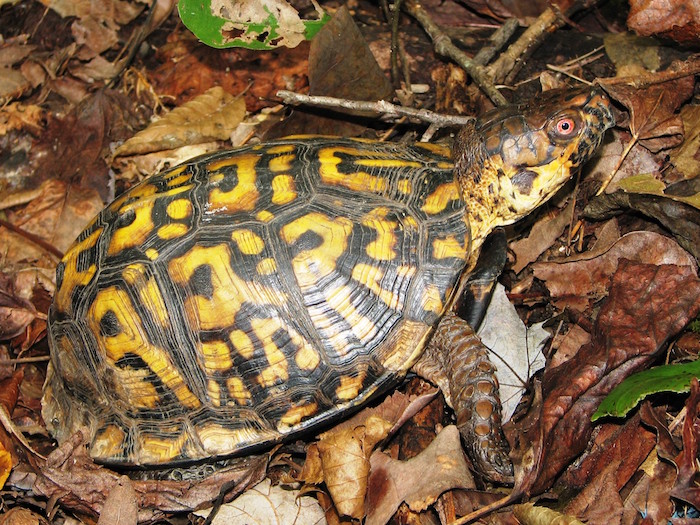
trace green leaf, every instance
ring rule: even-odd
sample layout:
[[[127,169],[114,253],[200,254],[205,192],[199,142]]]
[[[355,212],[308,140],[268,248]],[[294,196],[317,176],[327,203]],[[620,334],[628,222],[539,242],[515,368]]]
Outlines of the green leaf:
[[[621,383],[605,398],[591,418],[592,422],[605,416],[623,417],[643,399],[652,394],[662,392],[671,392],[680,393],[689,391],[692,378],[700,376],[700,359],[689,363],[667,365],[656,367],[640,372],[629,377]]]
[[[216,48],[242,47],[259,50],[267,50],[282,46],[295,47],[305,39],[311,39],[330,18],[328,14],[319,10],[317,20],[301,20],[296,10],[283,0],[179,0],[178,10],[183,23],[204,43]]]

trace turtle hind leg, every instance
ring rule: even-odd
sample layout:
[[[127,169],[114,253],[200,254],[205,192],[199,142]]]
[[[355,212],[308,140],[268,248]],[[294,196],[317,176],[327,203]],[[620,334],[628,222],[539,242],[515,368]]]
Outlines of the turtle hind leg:
[[[455,412],[458,426],[466,451],[478,473],[491,480],[502,483],[513,483],[513,467],[508,455],[509,448],[501,430],[501,404],[498,395],[498,384],[495,374],[495,368],[489,360],[487,348],[481,342],[467,322],[454,314],[448,313],[441,320],[431,341],[422,357],[413,367],[415,372],[434,383],[441,389],[447,402]]]

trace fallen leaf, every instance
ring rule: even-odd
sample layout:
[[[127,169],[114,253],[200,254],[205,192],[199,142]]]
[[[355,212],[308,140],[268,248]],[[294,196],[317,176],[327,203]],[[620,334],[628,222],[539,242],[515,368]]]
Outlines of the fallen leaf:
[[[371,455],[371,472],[367,494],[367,512],[366,525],[385,525],[403,501],[414,511],[423,511],[434,503],[441,494],[448,490],[456,488],[474,488],[475,484],[467,465],[462,451],[459,431],[456,426],[451,425],[444,428],[427,448],[414,458],[404,461],[395,460],[383,453],[378,451]]]
[[[700,210],[695,204],[691,205],[666,196],[660,196],[649,194],[628,193],[623,191],[618,191],[612,194],[600,195],[591,200],[584,210],[584,215],[589,218],[598,220],[605,219],[618,214],[627,209],[632,209],[657,220],[673,234],[679,244],[694,256],[696,260],[700,260],[700,216]]]
[[[677,112],[683,102],[693,94],[694,77],[690,75],[683,77],[652,85],[644,89],[629,85],[602,80],[601,84],[609,95],[627,107],[630,113],[630,129],[633,135],[638,138],[640,143],[650,150],[654,152],[676,146],[683,141],[683,124]]]
[[[339,514],[353,517],[358,519],[363,517],[365,513],[364,502],[367,491],[367,485],[370,469],[370,457],[375,446],[389,434],[392,424],[376,416],[370,416],[362,426],[342,430],[338,432],[328,433],[324,438],[314,445],[318,448],[323,472],[323,478],[336,506]]]
[[[561,513],[548,508],[534,505],[534,503],[526,503],[522,504],[514,505],[513,509],[513,513],[520,523],[527,524],[542,524],[571,525],[585,525],[583,522],[572,516],[567,516]]]
[[[576,356],[555,369],[547,369],[544,374],[541,388],[543,401],[532,406],[525,417],[517,423],[519,437],[515,440],[518,446],[512,453],[516,470],[516,493],[535,494],[547,489],[561,470],[584,450],[592,431],[589,419],[602,399],[628,375],[649,365],[669,339],[700,311],[700,282],[691,266],[663,265],[659,266],[622,260],[615,271],[609,293],[596,320],[591,343],[582,347]],[[675,297],[669,302],[666,297]]]
[[[504,422],[509,420],[518,405],[530,377],[545,366],[545,359],[541,351],[545,342],[550,338],[550,334],[542,328],[542,322],[529,327],[525,326],[511,302],[507,298],[504,287],[499,283],[496,287],[485,317],[477,334],[482,342],[490,351],[490,360],[495,366],[503,412],[502,416]]]
[[[540,255],[545,252],[564,231],[571,221],[571,214],[574,204],[573,199],[570,204],[563,210],[558,210],[555,215],[545,215],[533,225],[528,236],[524,238],[511,243],[509,247],[514,252],[516,259],[511,269],[516,273],[518,273],[533,261],[537,260]]]
[[[211,522],[212,525],[224,525],[234,523],[244,523],[248,525],[308,525],[324,523],[324,512],[316,499],[310,496],[301,495],[298,490],[289,490],[279,485],[271,486],[271,479],[265,479],[229,503],[222,505]],[[193,513],[201,517],[207,517],[211,511],[207,509]]]
[[[0,525],[48,525],[49,522],[41,516],[27,509],[19,507],[15,507],[0,516]]]
[[[37,312],[33,306],[29,301],[18,296],[15,289],[13,280],[8,277],[5,273],[0,272],[0,341],[8,340],[17,336],[22,333],[25,329],[37,316]]]
[[[187,145],[215,140],[226,140],[232,132],[245,116],[245,100],[241,97],[234,97],[219,87],[213,87],[203,94],[175,109],[129,139],[115,151],[115,156],[141,154],[164,150],[168,150]]]
[[[117,482],[111,489],[108,495],[100,515],[97,525],[136,525],[138,520],[138,509],[136,503],[136,494],[133,488],[131,480],[126,476],[121,476]]]
[[[672,39],[680,43],[691,44],[696,43],[700,37],[700,5],[697,1],[677,0],[630,0],[630,9],[627,20],[627,24],[630,29],[641,35],[649,36],[653,35]]]
[[[681,108],[680,115],[684,127],[685,135],[684,142],[672,150],[669,154],[670,160],[678,172],[682,174],[685,179],[689,179],[697,177],[700,172],[700,105],[687,105]]]
[[[700,507],[700,489],[697,485],[696,478],[698,471],[697,463],[698,443],[700,436],[700,421],[698,417],[698,406],[700,402],[700,383],[697,378],[693,378],[691,386],[691,391],[685,405],[686,411],[682,434],[683,440],[683,449],[674,461],[678,472],[677,479],[671,492],[671,496],[678,498],[697,508]]]
[[[565,304],[571,304],[587,306],[589,300],[598,300],[607,293],[610,278],[615,272],[621,259],[625,259],[650,264],[669,264],[687,266],[695,266],[693,259],[671,239],[653,232],[639,231],[626,234],[604,251],[596,250],[573,256],[563,260],[532,264],[534,275],[545,282],[550,294],[557,299],[566,299]]]

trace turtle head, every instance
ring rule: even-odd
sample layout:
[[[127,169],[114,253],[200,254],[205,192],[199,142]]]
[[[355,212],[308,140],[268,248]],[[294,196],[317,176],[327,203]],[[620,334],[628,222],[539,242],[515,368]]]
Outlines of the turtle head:
[[[456,174],[469,212],[474,242],[479,244],[494,227],[510,224],[527,214],[554,195],[570,177],[573,171],[591,157],[600,145],[606,130],[615,124],[609,99],[598,89],[592,88],[581,91],[549,91],[528,105],[502,107],[487,113],[473,125],[462,130],[456,140],[454,150]]]

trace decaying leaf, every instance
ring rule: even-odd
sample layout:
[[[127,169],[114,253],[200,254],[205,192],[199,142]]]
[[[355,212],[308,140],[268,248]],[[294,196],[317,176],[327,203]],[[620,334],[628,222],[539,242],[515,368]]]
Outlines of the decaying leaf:
[[[126,476],[121,476],[117,482],[111,489],[108,495],[98,521],[97,525],[136,525],[138,518],[138,510],[136,500],[136,495],[131,480]]]
[[[622,260],[615,271],[609,293],[596,320],[591,343],[582,347],[576,356],[555,369],[546,370],[542,380],[542,403],[534,403],[524,419],[518,422],[518,448],[514,451],[516,474],[516,493],[535,494],[547,489],[561,470],[585,448],[592,431],[589,419],[602,399],[621,381],[630,374],[648,366],[669,339],[700,311],[700,282],[692,266],[663,265],[659,266]]]
[[[598,196],[590,201],[583,213],[588,217],[594,219],[605,219],[618,214],[627,209],[632,209],[657,220],[667,228],[673,234],[680,245],[694,256],[696,260],[700,260],[700,216],[700,209],[696,208],[696,203],[691,204],[677,200],[677,197],[662,196],[640,193],[630,193],[623,191],[616,191],[615,193]],[[692,200],[698,201],[697,195]]]
[[[684,126],[685,136],[683,143],[671,151],[669,155],[670,159],[676,170],[682,174],[685,179],[696,178],[700,172],[700,105],[685,105],[680,112],[680,116]]]
[[[226,140],[232,132],[245,116],[245,100],[241,97],[234,97],[218,86],[210,89],[201,95],[175,109],[128,140],[116,150],[115,156],[141,154],[157,151],[174,149],[182,146],[214,140]]]
[[[697,464],[698,444],[700,437],[700,419],[698,419],[698,411],[700,400],[700,383],[696,377],[692,382],[691,393],[686,402],[686,415],[683,427],[683,449],[674,462],[678,471],[678,474],[675,485],[670,494],[688,503],[696,508],[700,507],[700,489],[696,482],[696,476],[698,472]]]
[[[192,511],[217,498],[223,486],[230,487],[229,495],[236,496],[263,479],[268,461],[267,455],[246,457],[201,479],[165,480],[132,480],[132,486],[135,493],[139,522],[156,521],[168,513]],[[80,514],[99,516],[111,490],[119,483],[120,475],[98,465],[88,456],[82,433],[78,432],[50,454],[38,473],[32,489],[38,494],[55,499],[64,507]]]
[[[630,0],[630,9],[627,21],[628,27],[637,33],[644,36],[655,35],[670,38],[681,43],[692,44],[697,42],[700,37],[700,5],[697,1],[677,0]]]
[[[618,83],[602,81],[601,84],[610,95],[628,108],[630,112],[630,130],[646,148],[654,152],[676,146],[683,141],[683,123],[677,112],[682,103],[688,99],[693,93],[694,77],[690,75],[662,83],[652,85],[644,89]]]
[[[0,517],[0,525],[47,525],[50,523],[41,516],[25,508],[15,507],[2,514]]]
[[[279,485],[271,486],[270,479],[265,479],[229,503],[222,505],[212,521],[212,525],[224,525],[232,523],[244,523],[248,525],[295,525],[320,524],[324,522],[324,513],[316,499],[310,496],[300,495],[298,491],[286,489]],[[210,510],[204,510],[193,513],[198,516],[205,517],[209,515]]]
[[[8,340],[22,333],[27,326],[36,318],[37,313],[34,307],[29,301],[18,296],[15,291],[14,282],[4,273],[0,271],[0,340]]]
[[[573,516],[566,516],[549,508],[534,505],[534,503],[519,504],[514,506],[513,513],[520,523],[527,524],[544,524],[568,525],[586,525]]]
[[[414,458],[403,462],[392,458],[377,450],[371,457],[371,471],[367,496],[367,512],[366,525],[384,525],[396,511],[401,503],[406,502],[413,511],[421,511],[427,509],[445,491],[456,488],[474,488],[475,484],[467,465],[462,451],[459,432],[456,426],[451,425],[444,428],[427,448]]]
[[[511,302],[507,298],[504,287],[499,283],[496,287],[487,312],[478,333],[482,342],[490,351],[490,359],[496,368],[496,374],[500,387],[503,421],[508,421],[518,405],[530,377],[545,366],[545,359],[541,350],[551,334],[542,328],[542,322],[529,327],[525,326]]]
[[[657,233],[640,231],[626,234],[610,247],[584,253],[559,261],[546,262],[533,264],[534,276],[545,281],[551,295],[560,301],[565,300],[565,304],[571,306],[586,306],[589,300],[598,300],[607,293],[610,278],[615,272],[621,259],[627,259],[649,264],[667,264],[688,266],[692,267],[696,264],[691,257],[672,240]]]
[[[389,422],[377,416],[372,415],[362,425],[354,428],[346,428],[337,432],[329,432],[317,443],[311,446],[317,448],[325,483],[340,514],[358,518],[363,517],[365,512],[364,503],[370,469],[370,457],[375,446],[387,436],[393,425]]]

